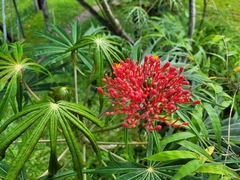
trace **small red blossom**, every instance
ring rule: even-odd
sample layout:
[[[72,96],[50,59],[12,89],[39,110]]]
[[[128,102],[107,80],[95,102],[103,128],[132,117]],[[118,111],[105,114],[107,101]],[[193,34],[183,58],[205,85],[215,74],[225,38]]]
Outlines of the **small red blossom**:
[[[190,92],[191,86],[186,89],[182,87],[190,83],[186,80],[186,76],[182,74],[185,68],[180,67],[178,71],[175,67],[171,66],[169,62],[165,63],[161,68],[160,65],[161,62],[158,56],[145,56],[143,65],[139,65],[138,62],[131,61],[128,57],[124,63],[123,61],[118,64],[113,64],[113,72],[116,77],[112,78],[107,75],[101,80],[106,83],[107,92],[104,92],[102,88],[98,87],[96,91],[112,99],[110,101],[114,110],[113,112],[107,112],[106,115],[125,114],[126,116],[125,121],[121,124],[127,128],[134,128],[140,125],[151,131],[154,130],[161,130],[161,125],[157,125],[153,128],[154,121],[162,122],[169,126],[177,128],[181,127],[183,125],[188,125],[190,122],[177,123],[180,118],[174,120],[168,117],[179,109],[178,104],[199,104],[201,100],[196,100],[192,102],[190,100],[192,93]]]

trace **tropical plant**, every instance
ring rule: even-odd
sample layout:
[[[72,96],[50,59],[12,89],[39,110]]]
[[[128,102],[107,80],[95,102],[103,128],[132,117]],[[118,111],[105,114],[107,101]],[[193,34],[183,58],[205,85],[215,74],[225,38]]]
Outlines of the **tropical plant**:
[[[124,11],[123,19],[133,24],[122,24],[129,36],[134,38],[133,29],[137,35],[134,43],[117,36],[113,36],[105,27],[74,21],[65,28],[50,22],[51,33],[47,31],[43,32],[32,30],[46,43],[35,45],[27,45],[23,47],[23,43],[17,42],[0,46],[0,179],[10,180],[15,179],[21,180],[30,179],[48,180],[53,179],[82,179],[103,180],[110,179],[131,180],[161,179],[168,180],[189,179],[193,180],[240,179],[239,161],[240,145],[240,122],[238,110],[239,96],[239,43],[233,38],[229,38],[225,35],[217,32],[217,28],[202,24],[193,39],[187,35],[188,19],[184,2],[173,0],[169,1],[123,1],[117,8]],[[40,163],[31,162],[36,166],[41,167],[40,173],[34,173],[34,178],[30,175],[33,168],[27,163],[31,160],[31,156],[43,156],[41,165],[35,165]],[[35,155],[40,143],[45,143],[41,151],[47,154]],[[103,6],[112,13],[107,1],[101,1]],[[105,13],[115,24],[114,15]]]

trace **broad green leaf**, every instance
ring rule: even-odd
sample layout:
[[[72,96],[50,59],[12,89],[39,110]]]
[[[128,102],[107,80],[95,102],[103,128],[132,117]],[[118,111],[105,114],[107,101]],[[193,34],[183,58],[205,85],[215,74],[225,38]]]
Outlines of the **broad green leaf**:
[[[212,157],[203,149],[198,145],[195,144],[189,141],[184,140],[182,141],[177,142],[177,143],[190,150],[200,155],[200,156],[204,156],[207,160],[212,161]]]
[[[170,143],[185,139],[192,138],[190,137],[195,137],[195,135],[193,133],[189,132],[185,131],[187,132],[181,132],[173,134],[165,138],[161,141],[160,141],[159,145],[162,146],[167,144]]]
[[[212,38],[212,42],[213,42],[219,41],[225,38],[225,36],[221,35],[216,35]]]
[[[214,180],[219,179],[220,175],[216,174],[210,174],[210,176],[208,180]],[[231,179],[230,178],[230,180],[231,180]]]
[[[205,164],[197,169],[195,172],[207,173],[214,174],[227,175],[231,176],[235,178],[240,178],[240,176],[234,171],[226,166],[222,165],[223,164],[212,163],[210,164]]]
[[[173,176],[172,180],[180,180],[184,177],[191,174],[192,173],[200,167],[204,162],[202,159],[196,159],[192,160],[187,163],[180,168],[177,173]]]
[[[221,146],[221,139],[222,133],[220,120],[217,114],[210,104],[206,103],[204,103],[204,107],[208,114],[212,123],[212,125],[216,138],[218,146],[219,150]]]
[[[174,150],[170,151],[164,151],[145,158],[144,159],[155,161],[166,161],[182,159],[198,159],[199,157],[199,155],[193,152],[182,150]]]

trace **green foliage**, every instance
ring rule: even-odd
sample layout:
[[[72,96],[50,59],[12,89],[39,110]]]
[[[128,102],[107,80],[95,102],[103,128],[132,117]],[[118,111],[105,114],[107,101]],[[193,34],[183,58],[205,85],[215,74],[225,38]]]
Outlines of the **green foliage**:
[[[119,7],[120,11],[124,9],[122,18],[126,20],[125,28],[136,41],[133,45],[128,44],[120,37],[111,35],[104,27],[75,21],[69,22],[69,31],[62,27],[61,22],[57,25],[49,21],[52,32],[32,30],[38,36],[45,39],[45,43],[31,45],[23,47],[23,43],[3,44],[0,48],[0,149],[0,178],[7,179],[37,179],[37,176],[28,178],[28,171],[35,167],[28,167],[27,162],[35,151],[37,146],[42,140],[46,141],[50,150],[47,162],[42,162],[41,166],[45,167],[47,174],[42,174],[38,179],[44,180],[70,178],[75,179],[84,179],[84,173],[90,179],[96,180],[107,179],[135,179],[139,180],[150,179],[171,179],[175,180],[188,179],[192,180],[239,179],[240,128],[239,109],[239,57],[240,51],[238,39],[234,34],[220,32],[216,24],[205,23],[195,35],[191,46],[187,38],[187,28],[188,18],[186,14],[187,10],[182,1],[165,1],[123,1]],[[104,87],[102,80],[106,72],[109,76],[114,77],[111,67],[113,63],[119,63],[127,57],[136,60],[141,64],[145,55],[157,55],[161,57],[161,65],[168,61],[175,67],[185,66],[183,73],[191,84],[192,100],[198,99],[202,101],[199,105],[179,105],[179,109],[172,115],[172,119],[181,118],[180,123],[189,122],[189,126],[183,126],[178,129],[162,125],[162,130],[149,132],[141,127],[129,130],[121,128],[124,115],[104,116],[107,111],[111,112],[113,108],[109,106],[109,102],[100,94],[98,102],[96,98],[96,87]],[[66,154],[59,155],[65,146],[70,150],[69,156],[62,160]],[[11,158],[7,157],[12,146],[17,149]],[[79,103],[78,99],[84,99],[84,103]],[[75,89],[71,87],[74,83]]]

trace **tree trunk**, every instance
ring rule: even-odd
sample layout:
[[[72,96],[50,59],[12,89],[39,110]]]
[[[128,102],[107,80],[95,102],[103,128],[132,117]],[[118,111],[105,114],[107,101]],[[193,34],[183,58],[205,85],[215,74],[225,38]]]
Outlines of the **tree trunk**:
[[[2,31],[4,36],[3,37],[3,41],[6,42],[7,40],[7,34],[6,25],[6,21],[5,6],[5,0],[2,0],[2,23],[3,21],[2,27]]]
[[[130,38],[132,37],[129,37],[123,29],[119,21],[113,14],[106,0],[100,0],[100,3],[105,14],[109,21],[111,25],[119,35],[126,39],[129,43],[134,44],[134,41]]]
[[[34,9],[37,13],[38,11],[38,5],[36,1],[37,0],[33,0]]]
[[[10,42],[14,42],[14,40],[12,36],[11,36],[9,32],[8,33],[6,29],[6,31],[7,38]],[[0,29],[3,33],[4,30],[3,25],[0,21]],[[5,40],[5,42],[6,42],[6,41]]]
[[[49,24],[47,22],[49,19],[49,15],[48,11],[47,0],[40,0],[41,3],[39,5],[39,10],[40,8],[43,12],[44,20],[45,22],[45,26],[48,32],[51,32],[51,28]]]
[[[188,38],[191,39],[193,38],[195,25],[196,9],[195,4],[195,0],[189,0],[189,23],[188,34]],[[192,40],[189,41],[190,45],[192,45]]]
[[[199,23],[198,33],[201,31],[204,20],[206,14],[207,4],[207,0],[203,0],[204,7],[203,8],[202,18],[200,24]]]
[[[97,20],[114,34],[118,35],[124,38],[129,42],[132,44],[134,43],[131,39],[125,32],[123,33],[122,34],[123,29],[122,31],[117,31],[118,28],[116,28],[111,24],[112,23],[108,21],[103,18],[88,4],[83,0],[77,0],[81,5],[85,7],[85,9],[89,10],[89,11]],[[109,10],[111,9],[109,8],[108,8]],[[113,18],[115,19],[114,16]],[[121,25],[120,26],[121,28]]]
[[[98,14],[92,7],[83,0],[77,0],[80,4],[94,16],[102,25],[106,26],[106,28],[110,30],[112,33],[116,34],[116,33],[112,27],[110,25],[108,21],[107,21]]]

